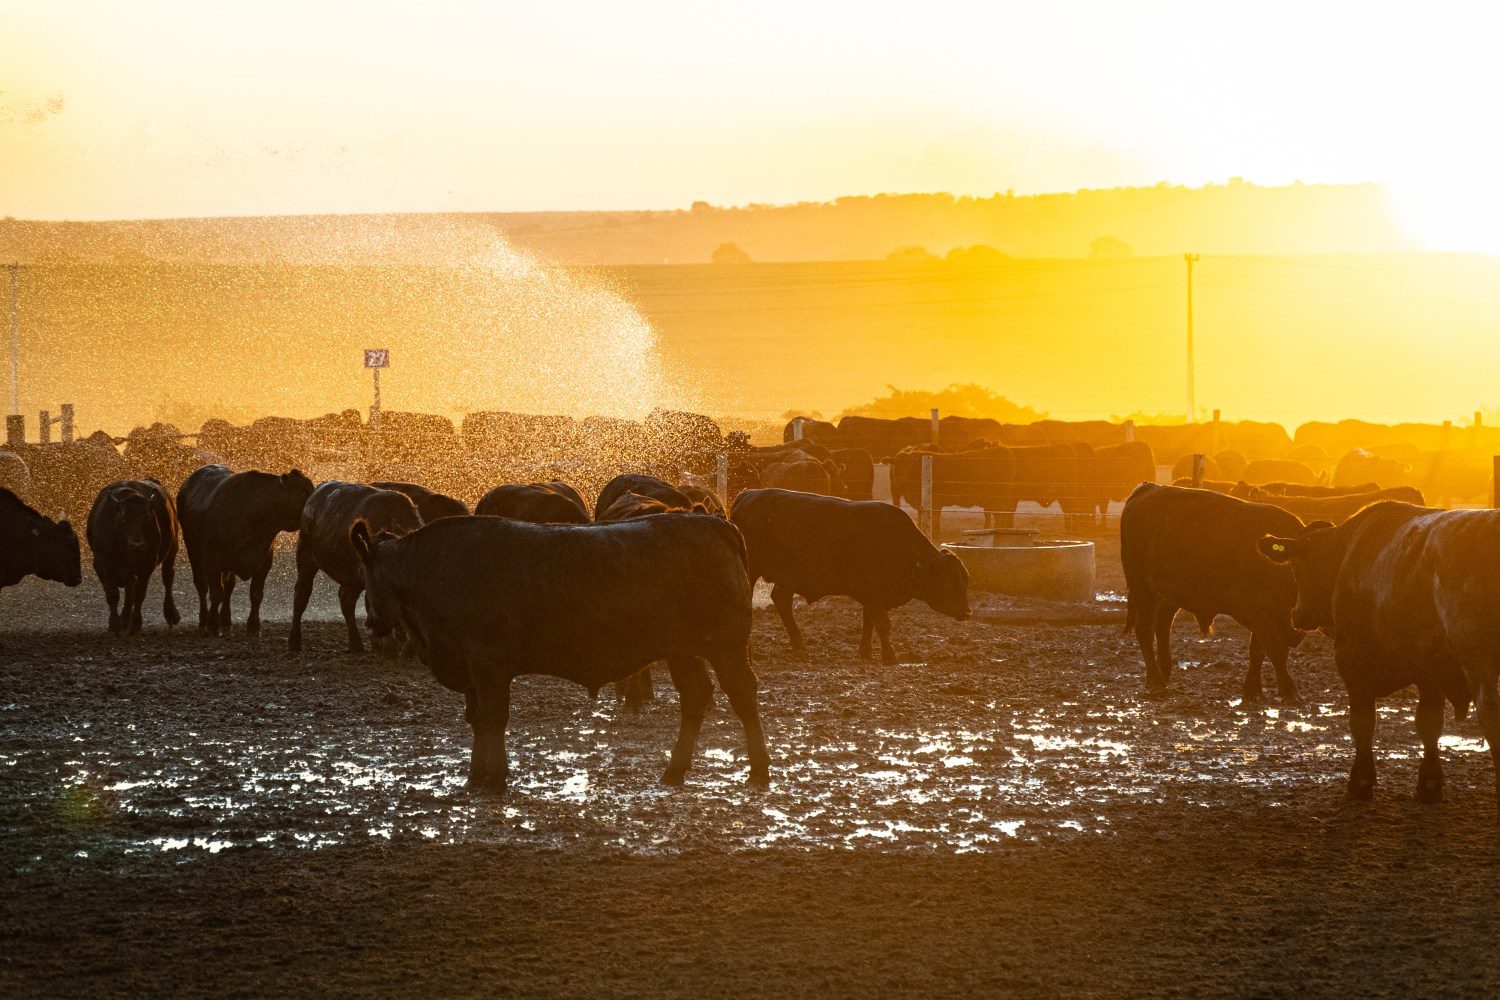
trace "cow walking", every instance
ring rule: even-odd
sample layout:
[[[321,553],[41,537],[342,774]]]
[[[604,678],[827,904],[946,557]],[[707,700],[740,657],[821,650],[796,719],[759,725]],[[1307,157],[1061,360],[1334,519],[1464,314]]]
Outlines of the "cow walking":
[[[1500,578],[1500,510],[1437,511],[1406,503],[1384,502],[1368,507],[1338,527],[1318,522],[1297,533],[1284,532],[1262,539],[1261,550],[1272,562],[1291,565],[1298,593],[1292,620],[1299,629],[1323,629],[1334,641],[1336,665],[1348,693],[1349,726],[1356,751],[1348,782],[1348,797],[1358,800],[1372,799],[1376,780],[1373,743],[1377,699],[1414,684],[1419,694],[1415,725],[1424,747],[1416,795],[1419,802],[1441,801],[1444,779],[1439,750],[1446,699],[1461,720],[1474,701],[1497,774],[1497,805],[1500,801]]]
[[[440,684],[464,694],[474,736],[469,777],[471,787],[504,790],[508,774],[505,742],[513,677],[540,673],[576,681],[594,692],[656,660],[666,659],[681,700],[681,727],[662,781],[681,784],[690,766],[703,716],[712,698],[711,667],[745,729],[752,782],[766,783],[770,764],[758,713],[756,677],[747,660],[752,601],[742,538],[729,522],[709,515],[683,514],[588,526],[531,524],[504,518],[445,518],[400,538],[376,538],[363,522],[356,522],[350,540],[362,566],[370,624],[377,638],[402,627]]]
[[[87,520],[86,535],[92,554],[93,568],[104,592],[109,611],[108,629],[111,635],[133,635],[141,632],[143,603],[150,578],[160,565],[163,591],[163,617],[169,627],[175,627],[180,621],[173,590],[178,543],[178,526],[174,503],[158,480],[119,481],[103,488],[95,499]],[[122,590],[125,598],[123,610],[119,604]]]
[[[74,587],[81,583],[81,555],[77,537],[67,519],[54,522],[30,507],[8,489],[0,488],[0,589],[17,584],[28,575]]]

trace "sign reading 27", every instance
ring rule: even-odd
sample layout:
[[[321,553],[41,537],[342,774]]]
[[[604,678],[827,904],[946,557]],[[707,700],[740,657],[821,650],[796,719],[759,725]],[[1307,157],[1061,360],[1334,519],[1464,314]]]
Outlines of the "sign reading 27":
[[[364,349],[364,367],[368,369],[375,369],[389,367],[390,359],[390,353],[388,349]]]

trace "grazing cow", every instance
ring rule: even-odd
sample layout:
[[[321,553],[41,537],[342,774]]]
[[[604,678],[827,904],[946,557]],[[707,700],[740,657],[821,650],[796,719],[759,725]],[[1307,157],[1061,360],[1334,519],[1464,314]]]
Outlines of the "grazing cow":
[[[278,533],[299,530],[303,508],[314,486],[297,468],[281,475],[257,471],[235,473],[220,464],[197,469],[182,485],[177,495],[177,512],[199,602],[199,631],[207,635],[227,634],[230,627],[230,601],[237,578],[250,580],[250,612],[246,622],[247,634],[258,635],[265,582],[274,560],[273,544]]]
[[[1497,690],[1500,645],[1500,510],[1436,511],[1404,503],[1384,502],[1368,507],[1342,525],[1312,524],[1299,533],[1281,532],[1261,541],[1261,550],[1271,561],[1292,566],[1298,592],[1292,621],[1301,629],[1322,628],[1334,641],[1336,665],[1348,692],[1349,724],[1356,755],[1348,780],[1348,796],[1360,800],[1372,799],[1376,777],[1372,746],[1377,699],[1414,684],[1419,689],[1416,726],[1424,747],[1416,797],[1421,803],[1441,800],[1444,778],[1438,750],[1446,698],[1461,719],[1477,697],[1477,717],[1487,739],[1497,775],[1497,797],[1500,801],[1500,694]]]
[[[768,487],[832,496],[844,489],[833,461],[822,461],[802,451],[791,451],[780,457],[780,461],[768,468],[763,475],[763,480]]]
[[[1335,486],[1348,486],[1359,483],[1372,482],[1388,485],[1402,482],[1410,471],[1409,463],[1374,455],[1364,449],[1354,449],[1343,455],[1335,467],[1332,481]]]
[[[1331,496],[1279,496],[1256,493],[1253,488],[1248,498],[1254,502],[1275,506],[1294,514],[1301,522],[1327,521],[1334,524],[1340,524],[1352,517],[1360,510],[1374,503],[1388,500],[1413,504],[1419,506],[1423,505],[1424,499],[1421,492],[1411,487],[1397,487],[1368,493]]]
[[[113,635],[133,635],[141,632],[143,602],[151,576],[160,565],[163,590],[163,616],[168,626],[176,626],[180,620],[173,591],[178,542],[178,526],[174,503],[163,485],[155,479],[116,482],[100,490],[87,518],[86,535],[92,554],[93,568],[102,587],[109,610],[108,631]],[[118,604],[122,589],[124,593],[123,614]]]
[[[362,565],[371,627],[377,638],[402,627],[441,685],[464,693],[474,737],[469,778],[471,786],[504,790],[508,772],[505,743],[513,677],[532,672],[572,680],[596,693],[606,683],[620,680],[655,660],[666,659],[681,701],[681,728],[662,781],[681,784],[689,767],[703,716],[713,697],[706,659],[746,730],[751,782],[767,783],[770,766],[758,713],[756,678],[747,658],[751,619],[751,582],[746,578],[744,541],[728,522],[712,516],[687,514],[589,526],[535,525],[503,518],[473,517],[441,520],[400,538],[376,538],[358,521],[350,537]]]
[[[594,505],[594,520],[602,520],[605,512],[625,494],[634,494],[639,497],[657,500],[670,510],[686,511],[692,508],[693,502],[685,493],[658,477],[636,473],[618,475],[603,487]]]
[[[905,449],[893,457],[891,477],[893,500],[897,505],[903,502],[918,510],[921,502],[921,468],[924,455],[932,455],[932,501],[933,537],[940,537],[942,511],[947,507],[978,507],[984,511],[984,522],[988,527],[996,512],[1014,511],[1016,503],[1014,450],[1002,445],[959,452],[935,452],[926,447]]]
[[[70,524],[65,520],[53,522],[27,505],[8,489],[0,488],[0,589],[14,585],[30,574],[74,588],[81,582],[81,558],[78,540]]]
[[[459,500],[417,484],[406,482],[372,482],[371,486],[377,489],[394,491],[406,495],[413,503],[424,524],[441,518],[468,516],[470,512],[468,506]]]
[[[338,598],[347,629],[347,651],[355,655],[364,651],[355,613],[359,597],[365,588],[360,565],[349,540],[353,524],[359,519],[371,532],[401,536],[421,526],[423,522],[411,498],[400,492],[356,484],[332,481],[320,484],[309,497],[302,511],[297,546],[297,577],[294,594],[293,621],[288,640],[291,652],[301,651],[302,621],[318,571],[326,573],[338,586]]]
[[[1321,485],[1326,477],[1320,477],[1303,463],[1287,460],[1256,460],[1249,463],[1243,475],[1243,479],[1252,484],[1272,482],[1286,482],[1304,486]]]
[[[842,488],[839,494],[842,498],[857,501],[873,499],[873,489],[875,472],[873,459],[869,452],[860,448],[834,448],[830,450],[830,458],[837,464]]]
[[[875,501],[858,502],[779,489],[745,491],[734,503],[730,518],[744,535],[751,582],[764,578],[773,585],[772,600],[784,624],[794,653],[805,655],[805,645],[793,615],[793,597],[799,594],[810,602],[832,595],[851,597],[862,605],[861,657],[872,658],[872,631],[879,634],[883,663],[897,663],[889,638],[889,611],[917,598],[941,613],[962,621],[969,616],[967,569],[953,553],[936,548],[898,507]]]
[[[534,523],[588,524],[590,520],[589,513],[575,489],[562,482],[553,481],[548,483],[508,484],[498,486],[488,491],[475,506],[475,515],[503,517]]]
[[[1257,544],[1267,534],[1294,534],[1302,525],[1295,516],[1274,506],[1249,503],[1212,491],[1142,483],[1127,500],[1120,520],[1120,552],[1127,588],[1126,631],[1134,630],[1144,659],[1148,686],[1155,691],[1165,690],[1174,665],[1170,647],[1171,623],[1181,609],[1196,617],[1201,632],[1207,636],[1217,615],[1228,615],[1250,631],[1249,667],[1243,686],[1243,699],[1253,702],[1261,697],[1261,663],[1268,657],[1275,668],[1279,695],[1285,702],[1297,699],[1296,687],[1286,667],[1288,651],[1300,643],[1301,635],[1290,625],[1297,587],[1290,573],[1259,558]]]

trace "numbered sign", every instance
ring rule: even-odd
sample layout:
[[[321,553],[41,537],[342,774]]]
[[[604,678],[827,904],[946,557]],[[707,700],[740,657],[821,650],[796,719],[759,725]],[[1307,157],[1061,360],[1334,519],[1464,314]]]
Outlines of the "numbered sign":
[[[365,349],[364,354],[364,367],[368,369],[377,369],[389,367],[389,349]]]

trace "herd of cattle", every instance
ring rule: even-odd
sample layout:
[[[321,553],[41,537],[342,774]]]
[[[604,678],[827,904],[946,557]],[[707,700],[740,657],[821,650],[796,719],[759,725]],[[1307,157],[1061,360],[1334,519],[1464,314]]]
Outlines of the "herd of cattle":
[[[1128,589],[1127,627],[1138,638],[1150,687],[1164,688],[1173,669],[1170,624],[1184,610],[1206,631],[1219,614],[1238,620],[1251,634],[1244,700],[1261,698],[1261,664],[1270,659],[1282,699],[1297,698],[1287,658],[1310,629],[1328,633],[1347,692],[1356,756],[1348,784],[1351,797],[1372,795],[1374,701],[1404,687],[1418,687],[1417,729],[1424,745],[1417,797],[1436,802],[1444,782],[1438,751],[1446,701],[1462,717],[1473,704],[1494,756],[1500,798],[1500,582],[1500,512],[1430,510],[1419,488],[1397,481],[1413,468],[1370,448],[1351,448],[1321,467],[1276,424],[1139,428],[1096,422],[1019,425],[946,417],[934,442],[929,420],[791,420],[782,443],[759,447],[697,415],[659,412],[639,424],[487,413],[466,417],[461,437],[415,415],[389,414],[377,433],[351,415],[237,428],[211,420],[188,446],[173,428],[145,428],[118,445],[108,437],[0,451],[0,589],[30,574],[76,587],[81,581],[81,544],[70,525],[32,509],[89,488],[86,541],[115,635],[139,633],[148,581],[161,568],[164,621],[178,624],[172,583],[179,542],[186,550],[203,634],[227,634],[236,581],[249,581],[248,633],[255,634],[278,535],[295,532],[297,573],[289,647],[301,651],[303,619],[318,572],[336,582],[351,653],[365,648],[355,608],[362,593],[373,639],[416,655],[443,685],[464,694],[473,743],[469,780],[480,788],[504,787],[511,679],[526,672],[565,677],[596,691],[613,681],[633,709],[650,694],[650,664],[663,662],[680,696],[681,728],[663,780],[684,779],[716,678],[745,729],[752,782],[767,781],[769,765],[748,649],[752,586],[765,579],[794,651],[804,651],[792,599],[849,596],[862,606],[861,656],[895,663],[888,612],[915,599],[959,621],[969,616],[967,572],[957,556],[934,545],[897,505],[871,499],[876,462],[889,465],[892,500],[915,500],[925,464],[934,506],[980,507],[988,518],[1013,513],[1020,502],[1059,503],[1067,514],[1096,517],[1121,498],[1120,553]],[[316,484],[298,469],[342,462],[361,473]],[[1158,462],[1189,475],[1158,486]],[[290,472],[231,471],[231,463]]]

